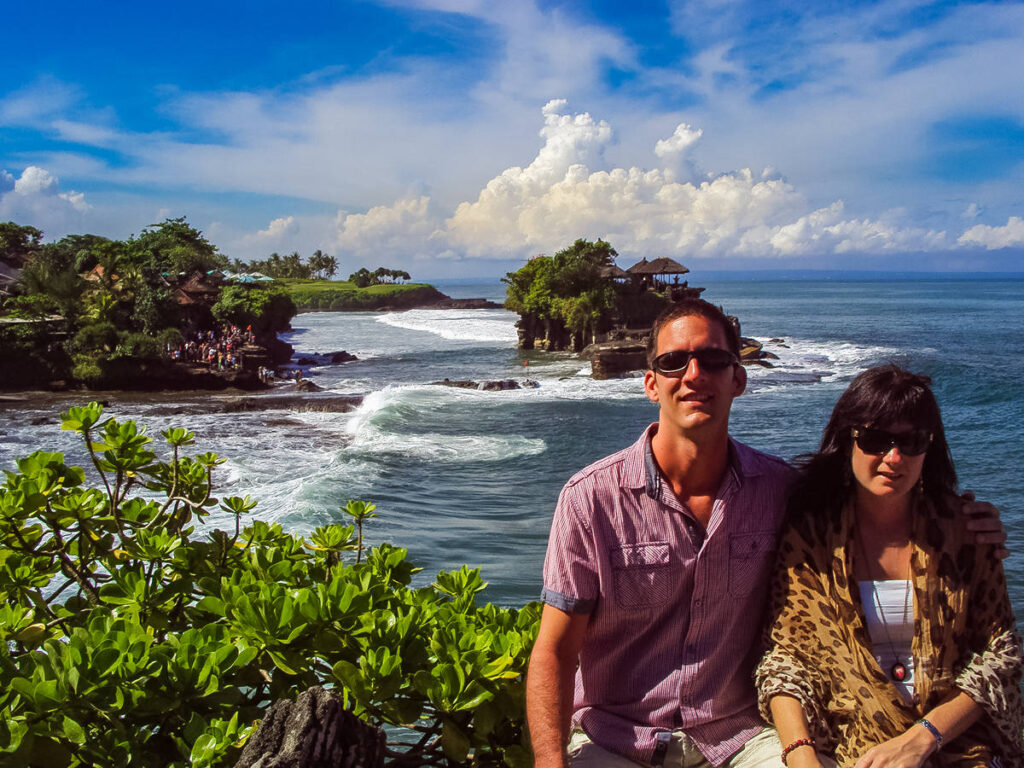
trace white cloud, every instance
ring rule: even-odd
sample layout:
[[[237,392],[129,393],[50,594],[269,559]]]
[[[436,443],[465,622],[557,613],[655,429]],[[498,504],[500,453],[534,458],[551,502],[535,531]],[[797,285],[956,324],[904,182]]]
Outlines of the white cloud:
[[[608,239],[623,255],[678,255],[684,258],[814,256],[834,254],[937,250],[950,245],[944,232],[903,225],[901,212],[894,211],[881,218],[845,218],[841,200],[819,210],[810,210],[805,197],[769,167],[758,175],[746,169],[710,175],[696,182],[680,180],[671,168],[644,169],[636,166],[592,171],[612,137],[612,127],[587,113],[567,114],[565,100],[553,100],[543,107],[542,147],[528,167],[512,166],[490,180],[473,200],[459,203],[451,216],[442,221],[428,196],[403,199],[390,206],[376,206],[365,214],[338,214],[338,246],[360,254],[387,253],[504,259],[557,250],[579,237]],[[701,130],[681,124],[670,138],[657,143],[668,166],[701,136]]]
[[[981,213],[981,208],[976,202],[971,202],[962,213],[961,217],[968,220],[976,219]]]
[[[698,141],[703,134],[703,130],[693,128],[685,123],[680,123],[676,128],[672,136],[667,139],[660,140],[656,143],[654,151],[658,157],[664,159],[680,155],[685,152]]]
[[[47,170],[36,166],[27,166],[16,180],[9,172],[0,170],[0,220],[13,220],[20,224],[36,226],[51,236],[67,233],[82,225],[83,215],[92,207],[86,202],[84,194],[75,191],[61,192],[57,178]]]
[[[277,218],[271,221],[267,229],[257,231],[253,237],[256,240],[264,242],[271,241],[280,241],[293,235],[299,231],[299,226],[293,215],[287,217]]]
[[[1017,246],[1024,246],[1024,219],[1012,215],[1004,226],[977,225],[966,230],[957,241],[963,246],[984,246],[988,251]]]
[[[445,251],[445,247],[432,242],[440,236],[436,228],[441,222],[434,212],[432,203],[428,195],[400,200],[390,206],[377,206],[370,209],[364,214],[339,212],[336,219],[337,233],[335,244],[343,253],[355,256],[357,261],[375,258],[379,261],[384,255],[399,260],[422,258]]]

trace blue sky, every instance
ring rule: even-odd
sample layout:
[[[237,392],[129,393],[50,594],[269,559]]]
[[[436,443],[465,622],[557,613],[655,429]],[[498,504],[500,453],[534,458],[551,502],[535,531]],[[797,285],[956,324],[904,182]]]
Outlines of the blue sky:
[[[553,252],[579,236],[609,238],[627,264],[642,256],[672,255],[694,268],[1024,271],[1024,4],[991,2],[786,2],[730,0],[687,2],[486,2],[479,0],[361,2],[129,4],[19,3],[5,12],[9,30],[0,61],[0,217],[39,227],[51,238],[87,231],[121,238],[167,216],[185,215],[229,255],[248,258],[321,248],[337,256],[344,270],[387,263],[425,277],[499,275],[534,253]]]

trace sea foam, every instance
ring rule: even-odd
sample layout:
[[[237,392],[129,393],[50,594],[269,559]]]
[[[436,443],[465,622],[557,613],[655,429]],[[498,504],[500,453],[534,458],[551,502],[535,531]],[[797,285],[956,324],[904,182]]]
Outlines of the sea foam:
[[[403,312],[383,314],[376,318],[377,322],[398,328],[429,333],[449,340],[483,342],[498,342],[504,345],[514,345],[518,339],[514,323],[517,316],[504,310],[410,310]]]

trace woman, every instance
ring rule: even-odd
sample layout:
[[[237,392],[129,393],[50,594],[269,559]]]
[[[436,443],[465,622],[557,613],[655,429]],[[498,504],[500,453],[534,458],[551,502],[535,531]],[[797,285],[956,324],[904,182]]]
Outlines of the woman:
[[[837,402],[818,450],[805,464],[791,496],[789,526],[783,534],[773,591],[768,650],[756,671],[762,714],[776,724],[788,768],[837,764],[862,768],[917,768],[931,758],[932,764],[964,766],[1024,766],[1024,712],[1020,689],[1022,656],[1001,564],[989,546],[974,544],[960,513],[955,474],[930,380],[889,364],[860,373]]]

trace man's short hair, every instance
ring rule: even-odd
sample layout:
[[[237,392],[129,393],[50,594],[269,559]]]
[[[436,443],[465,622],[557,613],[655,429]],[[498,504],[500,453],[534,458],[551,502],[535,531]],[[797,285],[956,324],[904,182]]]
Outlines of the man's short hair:
[[[653,369],[653,362],[657,354],[657,343],[660,332],[664,326],[681,317],[699,316],[719,325],[723,330],[729,350],[739,358],[740,354],[740,338],[738,326],[721,309],[702,299],[696,298],[687,298],[671,304],[664,309],[655,319],[647,345],[647,364],[649,369]]]

